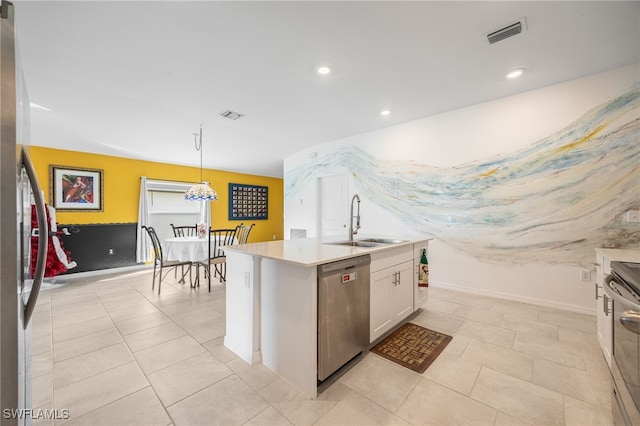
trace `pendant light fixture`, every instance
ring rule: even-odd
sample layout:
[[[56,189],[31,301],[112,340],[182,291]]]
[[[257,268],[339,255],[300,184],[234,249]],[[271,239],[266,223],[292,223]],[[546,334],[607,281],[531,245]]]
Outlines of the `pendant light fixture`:
[[[203,168],[202,163],[203,152],[202,147],[202,127],[200,127],[199,134],[199,141],[198,138],[198,133],[194,133],[195,146],[197,151],[200,151],[200,183],[193,186],[185,193],[185,200],[197,201],[214,200],[218,199],[217,193],[208,185],[203,182],[202,173]]]

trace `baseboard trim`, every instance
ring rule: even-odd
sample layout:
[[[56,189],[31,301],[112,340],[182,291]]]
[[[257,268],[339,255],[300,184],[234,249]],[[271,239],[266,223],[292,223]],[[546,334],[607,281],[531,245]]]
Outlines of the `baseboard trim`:
[[[71,281],[96,276],[114,275],[129,272],[141,271],[154,268],[152,263],[147,265],[143,264],[144,265],[137,265],[122,267],[87,271],[70,274],[64,274],[53,277],[44,278],[46,282],[54,283]]]
[[[596,316],[596,309],[595,307],[591,309],[580,306],[556,302],[529,297],[520,296],[512,294],[495,291],[473,288],[456,285],[441,281],[431,280],[430,282],[430,286],[454,290],[469,293],[492,297],[497,297],[508,300],[518,302],[525,303],[572,312]]]
[[[259,352],[254,354],[244,351],[242,345],[239,344],[232,339],[225,335],[224,340],[224,346],[226,347],[246,362],[251,365],[261,362],[261,353]]]

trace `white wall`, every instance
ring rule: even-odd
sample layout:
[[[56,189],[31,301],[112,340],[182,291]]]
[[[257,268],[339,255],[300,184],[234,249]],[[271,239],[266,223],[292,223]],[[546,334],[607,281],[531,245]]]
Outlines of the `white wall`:
[[[595,256],[593,248],[612,243],[638,246],[640,230],[636,224],[624,224],[621,219],[625,209],[640,207],[640,176],[637,165],[640,158],[638,90],[640,77],[639,66],[634,65],[525,93],[429,117],[317,146],[285,159],[285,236],[293,228],[305,228],[309,237],[317,236],[317,178],[346,168],[350,176],[350,192],[361,195],[362,232],[388,235],[416,233],[435,237],[429,249],[433,285],[458,287],[471,291],[586,312],[594,312],[593,283],[580,281],[580,269],[593,267]],[[431,191],[429,185],[441,177],[452,185],[473,181],[473,186],[465,187],[454,197]],[[539,161],[543,166],[514,180],[508,176]],[[514,205],[492,206],[511,197]],[[622,95],[627,102],[611,102]],[[441,222],[450,211],[449,223]],[[554,163],[542,163],[551,157]]]

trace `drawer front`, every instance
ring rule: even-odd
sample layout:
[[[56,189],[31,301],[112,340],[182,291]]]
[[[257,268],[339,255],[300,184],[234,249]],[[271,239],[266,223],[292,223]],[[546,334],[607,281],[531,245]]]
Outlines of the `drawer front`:
[[[371,257],[371,265],[370,270],[372,273],[404,262],[413,260],[413,245],[409,245],[401,247],[389,249],[377,252],[370,253]]]

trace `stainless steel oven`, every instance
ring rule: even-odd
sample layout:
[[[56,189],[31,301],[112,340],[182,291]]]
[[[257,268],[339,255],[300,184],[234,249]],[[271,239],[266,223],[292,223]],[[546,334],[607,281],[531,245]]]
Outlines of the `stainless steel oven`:
[[[613,301],[613,354],[611,366],[613,381],[613,390],[612,406],[615,425],[640,426],[640,282],[640,263],[618,262],[611,262],[611,274],[606,278],[605,292]]]

